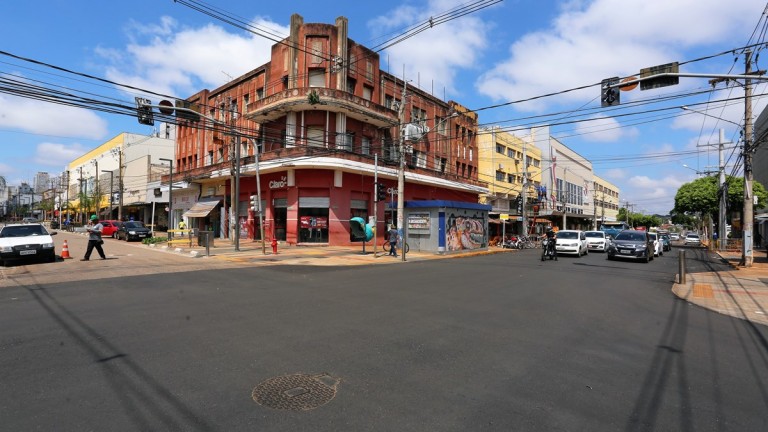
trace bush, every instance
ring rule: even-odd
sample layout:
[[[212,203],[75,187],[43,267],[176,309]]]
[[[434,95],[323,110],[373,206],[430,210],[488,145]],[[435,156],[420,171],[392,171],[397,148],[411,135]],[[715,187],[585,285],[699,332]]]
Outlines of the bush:
[[[151,238],[146,238],[142,240],[142,243],[147,245],[151,244],[162,243],[167,241],[167,237],[149,237]]]

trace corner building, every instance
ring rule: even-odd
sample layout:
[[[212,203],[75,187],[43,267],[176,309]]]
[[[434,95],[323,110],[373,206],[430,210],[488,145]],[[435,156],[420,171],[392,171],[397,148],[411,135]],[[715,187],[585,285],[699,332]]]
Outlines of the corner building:
[[[477,116],[454,101],[446,102],[381,69],[379,54],[347,38],[348,19],[340,16],[333,25],[304,23],[300,15],[291,16],[290,37],[272,46],[271,61],[213,91],[203,90],[185,101],[216,123],[203,117],[198,121],[186,120],[178,113],[179,129],[174,176],[200,185],[197,200],[206,205],[204,213],[194,209],[187,216],[192,227],[207,228],[214,219],[222,221],[221,238],[231,234],[225,224],[230,218],[232,182],[237,150],[241,156],[238,221],[242,239],[259,239],[258,217],[250,209],[250,197],[257,194],[257,172],[260,182],[265,238],[294,244],[351,245],[349,219],[357,216],[369,221],[376,215],[377,242],[382,241],[388,223],[395,223],[400,156],[405,159],[404,192],[406,214],[410,203],[421,201],[450,201],[477,203],[478,194],[487,192],[485,184],[477,179]],[[384,184],[387,192],[384,202],[376,202],[376,182]]]

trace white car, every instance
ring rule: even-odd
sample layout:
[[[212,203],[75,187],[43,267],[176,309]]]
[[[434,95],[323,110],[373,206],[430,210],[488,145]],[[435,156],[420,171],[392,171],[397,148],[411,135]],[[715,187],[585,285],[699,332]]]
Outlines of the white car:
[[[663,254],[663,245],[661,240],[656,232],[649,232],[649,236],[653,243],[654,249],[654,255],[655,257],[662,256]]]
[[[699,235],[694,233],[690,233],[685,236],[684,241],[684,245],[694,245],[698,246],[701,245],[701,239]]]
[[[36,223],[27,223],[23,224],[10,224],[5,226],[0,229],[0,265],[4,265],[11,261],[34,260],[41,260],[54,263],[56,259],[55,248],[52,236],[58,234],[54,231],[49,233],[42,224]]]
[[[587,240],[588,249],[594,251],[600,251],[604,252],[607,250],[608,242],[605,232],[601,231],[585,231],[585,235]]]
[[[584,231],[578,230],[561,230],[556,233],[556,250],[558,254],[575,254],[579,257],[588,254],[587,240]]]
[[[670,238],[672,241],[676,241],[680,240],[680,237],[678,233],[670,233]]]

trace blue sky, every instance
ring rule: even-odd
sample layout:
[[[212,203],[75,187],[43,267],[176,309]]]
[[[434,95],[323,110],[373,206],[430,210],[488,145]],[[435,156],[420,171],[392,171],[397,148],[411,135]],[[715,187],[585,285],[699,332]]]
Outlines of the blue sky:
[[[601,111],[598,85],[575,91],[568,90],[599,83],[604,78],[637,74],[641,68],[679,61],[681,73],[738,74],[744,72],[744,57],[737,52],[702,60],[698,59],[763,41],[765,0],[726,2],[719,0],[649,0],[634,3],[611,0],[507,0],[463,17],[436,26],[381,52],[382,64],[431,90],[479,111],[481,125],[495,125],[512,130],[539,123],[566,123],[550,128],[553,135],[592,162],[595,172],[620,187],[623,199],[633,203],[637,212],[666,213],[671,209],[677,187],[698,177],[696,172],[717,169],[717,150],[704,145],[718,141],[718,128],[724,128],[727,141],[740,140],[736,125],[677,108],[683,104],[738,124],[743,123],[743,101],[713,102],[743,97],[742,87],[720,84],[713,89],[704,78],[681,78],[679,85],[654,90],[622,92],[622,106]],[[266,62],[272,41],[233,27],[171,0],[100,1],[76,0],[0,2],[0,51],[164,94],[185,98],[203,88],[212,89]],[[122,132],[151,133],[151,127],[139,125],[135,118],[46,103],[0,93],[0,174],[12,185],[31,180],[38,171],[60,174],[66,163]],[[215,7],[284,36],[292,13],[299,13],[306,22],[333,23],[338,15],[349,18],[349,36],[357,42],[371,47],[415,24],[470,2],[444,0],[367,2],[345,0],[270,2],[208,0],[201,4]],[[132,104],[136,94],[0,54],[0,74],[91,92]],[[755,117],[765,108],[765,84],[755,85]],[[765,68],[768,60],[758,60],[758,68]]]

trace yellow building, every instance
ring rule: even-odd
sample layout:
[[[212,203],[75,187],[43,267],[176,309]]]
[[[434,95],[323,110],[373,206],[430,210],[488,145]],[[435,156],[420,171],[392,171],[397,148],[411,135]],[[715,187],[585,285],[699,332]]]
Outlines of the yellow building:
[[[594,213],[596,217],[598,229],[601,221],[616,221],[617,219],[620,202],[620,191],[618,187],[596,175],[593,175],[594,187]]]
[[[481,129],[477,135],[478,155],[478,179],[488,183],[489,194],[480,196],[479,203],[492,205],[491,218],[492,224],[507,217],[511,218],[504,230],[509,233],[511,227],[516,234],[522,232],[521,206],[517,204],[525,200],[528,217],[532,216],[532,208],[537,201],[539,188],[541,184],[541,150],[528,142],[499,128]]]

